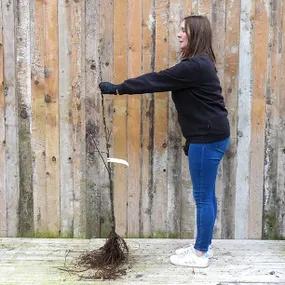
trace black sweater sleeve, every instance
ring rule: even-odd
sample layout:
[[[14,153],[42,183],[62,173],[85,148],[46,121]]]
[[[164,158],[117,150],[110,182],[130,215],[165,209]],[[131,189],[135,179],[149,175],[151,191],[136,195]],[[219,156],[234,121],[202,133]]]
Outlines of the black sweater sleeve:
[[[117,85],[117,89],[120,94],[137,94],[157,92],[170,91],[189,88],[194,86],[198,82],[200,69],[199,62],[194,59],[184,60],[172,67],[159,72],[155,72],[147,73],[138,77],[129,79],[125,81],[121,84]]]

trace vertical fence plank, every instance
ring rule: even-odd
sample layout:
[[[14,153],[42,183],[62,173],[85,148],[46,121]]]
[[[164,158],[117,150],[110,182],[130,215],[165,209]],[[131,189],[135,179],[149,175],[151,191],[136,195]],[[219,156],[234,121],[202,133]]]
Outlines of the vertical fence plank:
[[[85,1],[80,1],[76,2],[73,2],[70,17],[72,21],[71,24],[71,36],[73,40],[71,42],[71,74],[72,118],[72,129],[73,155],[72,159],[73,167],[73,178],[74,200],[73,204],[74,208],[73,233],[74,237],[84,237],[86,232],[86,168],[86,143],[85,136],[86,138],[85,105],[85,64],[84,66],[85,51],[84,47],[85,41],[85,31],[84,27],[85,23],[84,19],[85,13]]]
[[[266,1],[261,0],[259,1],[255,1],[255,12],[253,26],[253,48],[252,52],[253,70],[253,91],[251,117],[251,142],[250,153],[251,157],[250,170],[250,194],[249,198],[248,229],[249,229],[248,236],[250,238],[260,239],[262,236],[262,222],[263,200],[263,183],[264,167],[265,117],[265,103],[266,79],[268,44],[268,9]]]
[[[183,151],[182,155],[181,172],[181,178],[180,176],[182,190],[181,197],[180,216],[181,214],[180,227],[181,232],[180,234],[181,238],[192,238],[194,237],[195,227],[195,203],[193,197],[193,189],[192,182],[191,182],[189,169],[188,162],[188,157],[185,156]]]
[[[86,198],[87,202],[86,209],[87,221],[86,230],[87,237],[100,237],[100,228],[101,196],[104,186],[106,186],[105,191],[108,191],[108,186],[104,184],[104,178],[102,175],[105,170],[99,154],[97,148],[102,152],[104,157],[106,157],[105,153],[106,151],[105,136],[102,127],[103,116],[102,111],[102,100],[97,88],[100,75],[100,61],[99,57],[100,53],[99,48],[99,25],[100,9],[101,1],[99,4],[90,0],[86,2],[85,10],[86,12],[86,39],[85,43],[86,57],[86,80],[85,84],[86,88],[86,144],[87,152],[86,169],[87,181]]]
[[[128,156],[129,163],[130,165],[128,174],[128,235],[131,236],[137,235],[139,231],[141,189],[141,113],[141,96],[131,95],[133,96],[128,96],[128,105],[127,128],[128,132],[127,136]],[[129,69],[128,73],[128,77],[135,77],[141,74],[141,31],[142,19],[141,15],[142,3],[140,0],[129,0],[128,15],[129,20],[128,31],[128,42],[129,46],[128,57],[128,65]]]
[[[225,155],[223,163],[223,171],[224,175],[223,184],[223,199],[221,205],[221,223],[223,226],[221,236],[223,238],[234,238],[234,232],[235,203],[236,173],[236,163],[237,141],[237,118],[238,108],[237,104],[238,92],[238,80],[239,58],[239,31],[240,23],[239,19],[240,13],[240,1],[231,0],[226,2],[226,18],[225,29],[224,76],[223,88],[224,92],[225,103],[229,113],[228,116],[231,128],[231,143],[229,151]]]
[[[238,115],[238,133],[237,156],[237,166],[236,179],[237,183],[236,188],[236,203],[238,203],[235,208],[235,238],[244,238],[248,237],[248,221],[249,199],[249,175],[250,155],[249,148],[250,150],[251,128],[251,108],[252,86],[252,73],[251,69],[252,63],[252,55],[251,50],[252,38],[251,23],[252,1],[247,1],[241,0],[240,27],[240,43],[239,80],[238,103],[239,108]]]
[[[191,14],[194,15],[198,14],[198,12],[199,0],[192,0],[192,9]]]
[[[127,58],[128,40],[127,28],[128,18],[128,0],[115,0],[114,3],[114,78],[115,83],[120,83],[128,77],[128,62]],[[114,140],[113,149],[114,156],[124,159],[127,159],[127,123],[126,119],[127,111],[127,99],[125,95],[123,95],[115,98],[113,104],[114,108],[113,125],[113,136]],[[126,236],[127,232],[127,171],[122,167],[115,167],[114,172],[114,193],[116,224],[116,229],[118,234]]]
[[[6,149],[5,156],[6,163],[5,167],[6,179],[6,197],[7,205],[6,203],[7,219],[7,236],[17,236],[18,230],[18,223],[19,219],[18,215],[19,187],[19,157],[18,134],[18,103],[16,95],[16,70],[15,63],[16,65],[15,42],[15,9],[14,2],[4,0],[2,1],[3,25],[4,60],[4,83],[5,105],[5,145]]]
[[[207,16],[211,23],[212,9],[213,2],[217,2],[214,0],[215,1],[209,0],[198,0],[198,14],[200,15]],[[219,12],[217,11],[212,11],[217,13]]]
[[[191,15],[192,9],[192,0],[183,0],[182,5],[183,9],[182,12],[183,14],[182,13],[183,18],[187,16]]]
[[[71,2],[67,2],[63,0],[58,1],[59,54],[59,108],[60,158],[60,197],[61,195],[60,204],[60,224],[61,236],[71,237],[73,233],[73,224],[74,208],[73,199],[74,195],[73,180],[73,149],[75,146],[73,145],[72,134],[73,129],[72,122],[73,111],[72,106],[71,84],[72,84],[71,70],[73,66],[71,61],[72,53],[72,42],[76,36],[76,34],[72,34],[71,30],[73,21],[72,7],[75,3]],[[74,67],[76,67],[76,62],[73,61]]]
[[[267,75],[266,106],[265,105],[266,112],[265,147],[264,174],[264,200],[263,223],[263,237],[268,238],[272,238],[272,231],[274,227],[271,221],[274,220],[274,210],[272,211],[274,200],[271,199],[276,195],[277,180],[275,174],[277,170],[277,152],[278,108],[278,87],[279,81],[277,63],[279,61],[278,50],[278,35],[277,31],[280,23],[280,17],[279,13],[280,9],[277,4],[277,1],[273,1],[270,7],[270,16],[269,39],[269,44],[268,63],[267,67],[268,71]]]
[[[278,178],[275,177],[278,172],[278,141],[279,119],[279,98],[280,74],[281,68],[280,64],[281,58],[281,51],[280,47],[282,42],[281,34],[279,33],[282,22],[282,6],[280,1],[272,1],[270,8],[269,46],[268,63],[267,67],[268,69],[268,73],[266,97],[266,129],[264,173],[264,199],[263,222],[263,237],[269,239],[278,238],[278,228],[276,206],[277,192]]]
[[[82,166],[84,155],[82,157],[82,149],[84,145],[84,141],[85,133],[82,125],[84,105],[82,101],[83,92],[82,91],[82,79],[83,75],[82,66],[82,15],[84,7],[82,1],[76,2],[68,2],[60,0],[59,5],[59,40],[60,44],[59,49],[59,69],[60,117],[60,143],[61,165],[60,169],[61,191],[61,236],[82,236],[82,229],[85,223],[82,214],[85,208],[84,197],[81,190],[84,189],[84,182],[82,185],[82,176],[84,172]]]
[[[4,73],[3,75],[4,67],[4,54],[3,45],[4,47],[3,38],[3,28],[2,5],[2,1],[0,7],[0,236],[4,238],[7,234],[7,220],[6,207],[7,209],[6,200],[6,186],[5,175],[6,177],[5,166],[6,163],[5,158],[5,110],[4,87]]]
[[[213,1],[213,5],[209,13],[210,13],[211,17],[210,18],[212,22],[213,40],[213,47],[216,57],[216,67],[218,71],[218,75],[221,85],[223,88],[224,76],[224,70],[225,48],[225,41],[226,9],[225,0],[220,0],[218,1]],[[224,191],[223,184],[224,178],[223,163],[221,163],[218,170],[218,174],[216,184],[217,209],[217,216],[214,228],[214,238],[220,238],[222,230],[222,202],[224,198]],[[224,90],[222,87],[222,95],[224,96]]]
[[[180,224],[181,214],[180,210],[181,196],[181,160],[182,156],[181,147],[181,134],[180,127],[178,123],[177,114],[173,101],[170,98],[168,109],[169,116],[168,117],[168,148],[167,181],[168,202],[167,209],[168,228],[167,229],[169,236],[176,237],[180,235]],[[181,19],[183,19],[181,3],[178,1],[170,0],[169,5],[169,65],[172,66],[177,63],[179,52],[179,42],[177,36],[180,26]]]
[[[151,217],[153,190],[152,180],[153,176],[152,161],[153,135],[153,94],[142,95],[141,116],[142,127],[141,144],[142,157],[141,168],[141,199],[140,218],[141,216],[140,225],[140,235],[147,237],[151,235]],[[154,0],[144,0],[142,3],[142,15],[143,19],[142,32],[142,72],[145,73],[153,71],[154,67],[154,49],[155,41],[154,43],[155,31],[154,4]]]
[[[105,81],[112,81],[113,57],[113,2],[111,1],[106,1],[102,0],[100,3],[99,35],[100,65],[99,69],[101,73],[100,78]],[[100,226],[101,236],[107,236],[110,231],[110,219],[105,218],[109,216],[111,204],[110,198],[109,185],[101,192],[101,217],[106,217],[103,219],[101,219]],[[107,130],[111,132],[112,128],[113,106],[113,96],[104,96],[104,101],[101,103],[104,104],[105,119]],[[110,147],[110,154],[112,154],[113,137],[114,136],[110,135],[108,143]],[[108,174],[104,169],[104,175]],[[114,164],[112,168],[116,167]],[[105,182],[107,178],[105,175]]]
[[[167,191],[167,146],[168,140],[167,136],[168,122],[168,93],[155,93],[154,100],[154,142],[153,165],[153,183],[154,191],[152,215],[153,223],[154,237],[164,236],[167,235],[167,206],[168,202]],[[158,70],[164,69],[168,67],[168,29],[169,7],[169,0],[155,1],[156,23],[156,41],[155,52],[156,58],[155,65],[155,69]]]
[[[110,187],[107,170],[99,153],[100,151],[106,163],[107,142],[108,136],[105,132],[104,122],[108,123],[108,118],[110,115],[105,108],[104,100],[99,92],[98,85],[102,78],[102,37],[105,36],[100,34],[101,28],[101,22],[100,17],[104,2],[95,3],[94,1],[86,1],[86,56],[86,95],[88,100],[86,100],[87,130],[87,141],[88,161],[90,165],[87,166],[88,187],[87,199],[88,203],[87,208],[87,230],[89,230],[88,236],[97,236],[106,235],[110,230],[111,217],[110,212]],[[104,234],[101,230],[107,231]],[[94,138],[90,140],[90,135]]]
[[[59,108],[59,100],[58,86],[59,82],[58,73],[59,62],[58,55],[58,10],[57,1],[49,1],[44,2],[45,36],[45,77],[46,87],[45,91],[46,113],[46,123],[47,127],[46,138],[46,185],[47,205],[46,205],[48,213],[53,213],[53,215],[48,215],[47,226],[48,224],[48,231],[53,235],[58,235],[60,230],[60,212],[59,169],[60,160],[59,153],[59,118],[58,114]]]
[[[281,9],[282,13],[282,17],[281,21],[282,25],[280,28],[281,32],[280,33],[282,37],[281,41],[282,45],[279,47],[282,47],[281,54],[280,71],[279,102],[279,121],[278,136],[279,140],[278,151],[278,171],[277,178],[278,176],[277,193],[277,197],[276,201],[277,207],[277,238],[283,238],[284,240],[285,234],[285,189],[284,191],[285,185],[285,109],[285,99],[284,95],[285,85],[285,77],[284,68],[282,69],[281,67],[285,65],[285,19],[285,5],[283,1]]]
[[[35,235],[43,234],[48,232],[47,225],[47,214],[46,182],[45,145],[46,139],[45,108],[45,86],[44,63],[44,17],[43,2],[39,1],[31,1],[31,17],[33,20],[31,27],[31,54],[32,64],[31,68],[32,72],[32,139],[33,161],[33,187],[34,219]]]
[[[17,59],[16,67],[17,83],[16,90],[18,99],[19,117],[18,121],[19,123],[19,165],[20,175],[19,220],[19,228],[18,226],[19,235],[24,236],[32,236],[34,231],[33,218],[33,198],[32,175],[31,135],[31,71],[30,64],[31,60],[30,53],[30,12],[29,1],[23,0],[17,2],[16,11],[17,15],[16,30],[16,55]]]

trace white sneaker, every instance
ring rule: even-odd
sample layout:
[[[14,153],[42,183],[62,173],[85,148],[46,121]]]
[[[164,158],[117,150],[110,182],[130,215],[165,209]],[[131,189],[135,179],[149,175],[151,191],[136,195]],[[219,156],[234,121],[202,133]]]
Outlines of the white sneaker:
[[[170,258],[170,262],[175,265],[181,266],[196,267],[204,268],[208,266],[209,264],[209,258],[205,256],[207,255],[197,256],[196,253],[193,251],[192,251],[185,255],[172,255]]]
[[[183,255],[188,254],[188,253],[193,251],[194,247],[192,244],[189,246],[180,248],[175,251],[175,254],[178,255]],[[210,244],[208,250],[205,254],[208,258],[212,258],[213,256],[213,250],[211,245]]]

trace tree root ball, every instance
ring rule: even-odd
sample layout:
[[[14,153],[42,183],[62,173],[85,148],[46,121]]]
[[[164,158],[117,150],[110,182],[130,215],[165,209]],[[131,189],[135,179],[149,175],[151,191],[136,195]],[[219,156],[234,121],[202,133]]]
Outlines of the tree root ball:
[[[101,248],[82,254],[79,258],[77,264],[78,266],[86,268],[95,270],[95,275],[90,278],[99,279],[115,279],[122,275],[125,275],[126,273],[122,266],[128,262],[128,256],[129,250],[127,245],[123,238],[120,237],[115,231],[111,231],[111,232],[105,244]]]

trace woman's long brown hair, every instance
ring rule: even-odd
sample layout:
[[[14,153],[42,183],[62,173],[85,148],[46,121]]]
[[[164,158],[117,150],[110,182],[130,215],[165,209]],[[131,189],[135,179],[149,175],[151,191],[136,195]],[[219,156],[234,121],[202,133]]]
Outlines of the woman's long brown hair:
[[[216,61],[215,55],[213,51],[212,44],[212,34],[211,25],[207,17],[198,15],[189,16],[184,18],[185,24],[185,29],[188,39],[188,44],[186,48],[182,52],[182,58],[189,58],[197,55],[201,55],[205,54],[208,55],[211,60],[215,63]]]

